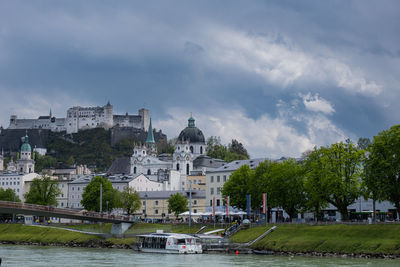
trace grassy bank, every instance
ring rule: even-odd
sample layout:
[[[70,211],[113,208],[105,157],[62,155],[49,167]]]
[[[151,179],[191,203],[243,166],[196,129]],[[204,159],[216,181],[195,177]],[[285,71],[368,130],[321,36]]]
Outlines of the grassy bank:
[[[269,250],[291,252],[309,252],[358,254],[362,253],[375,254],[400,254],[400,225],[328,225],[320,226],[298,225],[278,225],[278,229],[253,245],[253,249],[264,250]],[[256,227],[240,231],[231,238],[232,242],[244,243],[253,240],[272,226],[265,227]]]
[[[100,238],[95,236],[59,229],[49,228],[43,227],[31,226],[16,224],[0,224],[0,241],[7,242],[14,242],[18,243],[25,242],[40,243],[44,244],[53,243],[61,244],[73,242],[78,243],[84,243],[90,240],[95,240]]]

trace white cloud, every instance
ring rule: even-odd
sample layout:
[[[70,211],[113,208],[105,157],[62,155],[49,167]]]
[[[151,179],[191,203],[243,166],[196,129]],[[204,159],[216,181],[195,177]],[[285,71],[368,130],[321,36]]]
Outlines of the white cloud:
[[[307,129],[305,133],[300,133],[295,127],[290,124],[287,116],[290,116],[291,112],[282,112],[275,118],[271,118],[267,113],[256,119],[250,118],[240,109],[212,109],[202,110],[192,114],[196,120],[196,126],[202,130],[206,138],[210,136],[220,136],[223,143],[227,144],[234,138],[243,143],[252,157],[260,157],[279,158],[283,156],[299,157],[301,153],[316,146],[327,145],[338,141],[345,140],[347,137],[343,131],[339,129],[328,119],[324,115],[318,114],[314,116],[298,114],[297,118],[305,125]],[[161,120],[155,120],[153,124],[155,128],[160,128],[171,138],[179,135],[180,131],[187,126],[187,120],[189,116],[189,111],[179,108],[171,108],[167,110],[168,118]]]
[[[316,112],[321,112],[329,115],[334,113],[335,111],[331,103],[326,100],[318,95],[318,93],[313,96],[310,92],[305,95],[299,95],[302,97],[304,105],[305,105],[306,109]]]
[[[328,49],[319,53],[312,51],[309,52],[299,47],[287,37],[284,42],[278,40],[273,36],[263,36],[251,35],[214,25],[214,31],[207,31],[209,35],[206,49],[209,53],[209,57],[223,64],[235,66],[262,76],[270,83],[285,88],[299,82],[307,82],[323,84],[328,84],[342,88],[352,93],[360,93],[365,95],[374,96],[380,94],[384,87],[377,82],[366,78],[367,76],[359,66],[353,67],[348,63],[341,61],[339,56],[335,55]]]

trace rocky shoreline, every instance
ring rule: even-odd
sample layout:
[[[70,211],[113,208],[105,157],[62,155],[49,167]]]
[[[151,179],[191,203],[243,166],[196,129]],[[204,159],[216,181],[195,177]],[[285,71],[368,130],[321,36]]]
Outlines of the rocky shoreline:
[[[386,259],[400,259],[400,255],[389,254],[377,253],[379,254],[359,253],[346,253],[324,252],[296,252],[274,251],[265,251],[267,256],[268,255],[293,256],[317,257],[330,257],[351,258],[365,258]]]
[[[94,248],[108,248],[125,249],[129,249],[130,247],[129,245],[125,244],[115,244],[111,242],[104,240],[90,240],[86,242],[73,242],[73,241],[66,243],[53,243],[31,242],[26,242],[4,241],[0,241],[0,244],[15,245],[24,245],[43,246],[48,246],[69,247],[73,247]]]
[[[292,256],[315,257],[329,257],[352,258],[360,258],[391,259],[400,259],[400,255],[387,254],[381,253],[376,254],[360,253],[345,253],[323,252],[294,252],[262,250],[257,250],[257,253],[253,253],[258,255],[281,256]],[[0,244],[11,245],[21,245],[44,246],[72,247],[93,248],[102,248],[125,249],[131,249],[130,245],[124,244],[115,244],[111,242],[104,240],[90,240],[86,242],[73,242],[73,241],[66,243],[52,243],[30,242],[0,241]],[[235,253],[235,249],[222,252],[214,251],[211,253]],[[248,252],[243,254],[249,254]]]

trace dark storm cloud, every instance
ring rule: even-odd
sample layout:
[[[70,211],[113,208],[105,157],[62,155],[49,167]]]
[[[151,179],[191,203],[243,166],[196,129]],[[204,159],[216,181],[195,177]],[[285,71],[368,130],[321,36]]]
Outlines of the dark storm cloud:
[[[265,130],[270,139],[264,141],[261,134],[248,132],[239,136],[249,145],[254,155],[288,153],[294,152],[276,137],[275,131],[286,129],[291,134],[286,137],[302,143],[295,153],[316,144],[321,145],[346,137],[371,136],[397,122],[399,92],[399,28],[398,1],[129,1],[1,1],[0,6],[0,92],[3,96],[0,121],[5,126],[10,113],[31,114],[40,114],[52,107],[58,116],[64,116],[67,108],[74,105],[102,105],[109,99],[118,112],[134,113],[143,106],[149,108],[168,134],[174,136],[181,126],[168,121],[172,118],[185,118],[190,111],[204,113],[204,119],[211,118],[219,111],[221,116],[212,121],[233,120],[225,110],[241,111],[236,116],[244,116],[241,123],[265,123],[271,123]],[[240,132],[234,121],[225,121],[227,130],[219,132],[213,129],[216,125],[204,122],[206,135],[225,134],[223,141],[236,137],[233,131]],[[256,138],[260,142],[278,143],[259,148],[251,139]],[[306,95],[313,100],[313,109],[307,108],[303,102]],[[325,139],[315,135],[324,129],[328,132]],[[27,107],[36,107],[37,111],[29,112]]]

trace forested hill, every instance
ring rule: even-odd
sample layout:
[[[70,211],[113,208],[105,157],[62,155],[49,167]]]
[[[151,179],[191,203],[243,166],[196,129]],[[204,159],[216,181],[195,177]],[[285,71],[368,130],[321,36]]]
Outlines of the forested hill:
[[[123,157],[130,156],[133,151],[134,143],[144,143],[147,133],[143,131],[143,132],[120,140],[112,146],[111,143],[111,130],[105,130],[101,128],[88,130],[82,131],[75,134],[63,135],[59,133],[51,133],[46,144],[48,151],[48,155],[56,158],[58,162],[68,163],[85,164],[88,166],[95,167],[99,171],[107,170],[111,165],[114,159],[118,157]],[[160,132],[154,132],[154,136],[157,143],[158,150],[161,152],[167,143],[166,136]]]
[[[85,164],[91,167],[95,167],[97,171],[103,171],[108,169],[115,158],[130,156],[133,151],[134,143],[144,143],[148,132],[140,130],[128,131],[119,128],[108,130],[100,128],[87,130],[81,131],[75,134],[56,133],[48,130],[28,130],[29,141],[32,147],[43,147],[47,148],[47,156],[43,157],[36,155],[36,171],[40,171],[43,168],[54,167],[58,164],[63,163],[62,165]],[[4,130],[0,135],[0,139],[9,144],[9,146],[4,148],[8,160],[11,156],[15,159],[16,155],[22,143],[21,137],[25,135],[26,130]],[[154,131],[154,136],[159,153],[163,152],[167,144],[167,136],[160,131]]]

